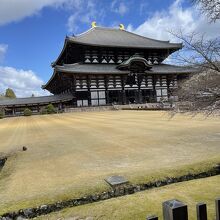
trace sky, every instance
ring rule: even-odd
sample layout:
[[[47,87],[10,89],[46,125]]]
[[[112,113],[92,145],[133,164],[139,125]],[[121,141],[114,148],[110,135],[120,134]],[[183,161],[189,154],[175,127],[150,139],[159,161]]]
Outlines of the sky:
[[[207,38],[212,38],[220,35],[220,21],[210,24],[205,16],[199,13],[199,9],[191,5],[190,0],[89,0],[0,0],[0,94],[4,92],[7,87],[12,88],[18,97],[28,97],[33,94],[37,96],[50,94],[40,88],[44,84],[49,80],[53,72],[51,64],[59,55],[63,47],[64,41],[66,36],[77,35],[91,28],[91,22],[95,20],[98,26],[110,27],[117,28],[120,23],[124,24],[126,30],[145,36],[161,40],[169,40],[172,42],[178,41],[168,32],[172,30],[182,30],[186,33],[194,31],[205,34]]]

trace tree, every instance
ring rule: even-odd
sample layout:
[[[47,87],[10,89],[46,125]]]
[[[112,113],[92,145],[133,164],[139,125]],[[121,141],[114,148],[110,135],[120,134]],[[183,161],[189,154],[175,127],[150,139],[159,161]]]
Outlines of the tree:
[[[42,108],[41,109],[41,114],[51,114],[56,113],[56,110],[53,104],[48,104],[48,105]]]
[[[56,110],[54,106],[52,105],[54,104],[49,104],[48,106],[47,104],[46,110],[47,108],[47,113],[50,114],[56,113]]]
[[[16,96],[14,92],[11,88],[8,88],[7,90],[6,88],[5,97],[10,98],[16,98]]]
[[[203,112],[207,114],[217,113],[218,115],[220,112],[220,76],[219,72],[209,69],[211,70],[206,70],[198,74],[195,74],[192,76],[187,80],[181,84],[180,85],[177,94],[180,100],[180,106],[187,106],[187,108],[183,110],[190,112]]]
[[[174,58],[182,64],[184,64],[198,68],[199,73],[193,75],[187,80],[181,83],[177,92],[179,98],[180,104],[175,110],[179,110],[179,106],[186,106],[185,111],[194,111],[205,112],[209,114],[215,112],[219,114],[220,110],[220,37],[213,39],[206,39],[204,35],[200,35],[196,33],[185,34],[181,31],[178,33],[171,32],[174,36],[182,41],[184,45],[184,49],[180,52],[175,54],[177,55]],[[200,8],[201,12],[208,16],[210,22],[214,22],[220,18],[220,0],[190,0]]]
[[[220,0],[192,0],[193,4],[197,5],[200,9],[203,14],[207,15],[207,16],[211,22],[215,22],[216,20],[220,19]]]
[[[31,116],[32,114],[32,113],[31,109],[27,108],[25,108],[24,111],[24,116]]]
[[[175,54],[173,57],[179,64],[184,65],[188,65],[200,67],[200,69],[212,69],[212,70],[220,72],[220,68],[219,64],[220,58],[220,37],[215,38],[211,39],[206,39],[205,35],[203,35],[193,32],[186,34],[182,32],[182,30],[181,29],[178,33],[176,32],[170,31],[170,33],[181,41],[183,42],[183,49]]]
[[[195,33],[186,34],[184,35],[181,31],[178,33],[171,33],[176,37],[182,41],[184,45],[184,49],[176,54],[175,58],[179,63],[183,64],[197,68],[198,72],[194,74],[187,80],[181,83],[177,92],[179,98],[180,104],[175,110],[179,110],[179,107],[185,106],[185,111],[201,112],[205,112],[209,114],[215,112],[220,113],[220,48],[220,38],[210,39],[209,40],[205,39],[204,35],[199,35]]]

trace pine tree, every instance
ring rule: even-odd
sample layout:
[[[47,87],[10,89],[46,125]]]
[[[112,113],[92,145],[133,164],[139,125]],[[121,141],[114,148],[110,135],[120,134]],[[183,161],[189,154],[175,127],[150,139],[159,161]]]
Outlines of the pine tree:
[[[16,96],[14,92],[11,88],[8,88],[7,90],[6,88],[5,97],[10,98],[16,98]]]

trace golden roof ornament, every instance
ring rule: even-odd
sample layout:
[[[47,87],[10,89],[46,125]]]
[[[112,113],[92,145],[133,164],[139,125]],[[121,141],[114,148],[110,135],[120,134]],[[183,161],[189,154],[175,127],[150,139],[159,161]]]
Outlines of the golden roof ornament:
[[[94,20],[91,24],[92,28],[98,27],[97,26],[95,21]]]
[[[121,30],[125,30],[125,28],[123,24],[119,24],[119,29]]]

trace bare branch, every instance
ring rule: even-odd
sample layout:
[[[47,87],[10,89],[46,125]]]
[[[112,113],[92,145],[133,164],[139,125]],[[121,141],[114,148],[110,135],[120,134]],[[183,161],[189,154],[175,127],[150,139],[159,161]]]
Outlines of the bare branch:
[[[191,0],[193,4],[197,5],[201,11],[201,13],[205,14],[209,18],[210,22],[216,22],[216,20],[220,19],[220,0]]]

